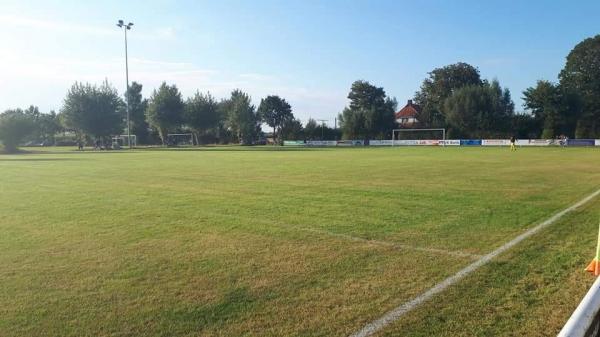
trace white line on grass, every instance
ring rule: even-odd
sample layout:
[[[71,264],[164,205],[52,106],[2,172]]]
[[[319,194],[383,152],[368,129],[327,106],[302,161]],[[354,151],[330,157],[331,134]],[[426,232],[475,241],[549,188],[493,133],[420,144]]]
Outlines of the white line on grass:
[[[339,233],[332,232],[324,230],[309,228],[296,228],[302,230],[343,238],[354,241],[362,242],[390,247],[400,249],[418,251],[436,254],[447,255],[456,257],[465,258],[478,259],[482,257],[481,255],[473,254],[465,252],[422,247],[408,245],[385,241],[370,239]]]
[[[351,335],[350,337],[365,337],[370,336],[397,320],[404,315],[434,296],[489,262],[500,254],[508,250],[556,221],[566,214],[585,204],[600,194],[600,189],[599,189],[571,206],[557,213],[548,219],[523,233],[486,255],[462,269],[455,274],[447,278],[433,287],[409,301],[404,303],[383,315],[382,317],[366,325],[360,330]]]

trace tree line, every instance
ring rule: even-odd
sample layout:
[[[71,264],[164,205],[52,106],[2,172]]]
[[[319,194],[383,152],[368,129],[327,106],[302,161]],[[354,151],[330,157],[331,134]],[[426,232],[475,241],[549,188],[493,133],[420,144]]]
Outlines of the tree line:
[[[600,138],[600,35],[587,39],[576,45],[566,58],[566,63],[559,75],[559,83],[541,80],[534,86],[526,89],[523,93],[525,113],[516,113],[509,89],[502,87],[497,79],[490,80],[482,79],[477,68],[469,64],[461,62],[434,69],[422,83],[413,100],[420,108],[417,124],[410,127],[427,128],[446,128],[450,138],[504,138],[512,136],[523,138],[554,138],[560,135],[579,138]],[[394,112],[397,108],[395,99],[387,97],[384,90],[364,81],[358,81],[353,84],[348,98],[350,103],[339,116],[344,138],[375,138],[391,138],[391,130],[395,127]]]
[[[291,105],[283,98],[273,95],[263,98],[257,108],[248,94],[239,89],[233,90],[228,98],[217,100],[209,93],[197,92],[185,100],[177,87],[163,82],[148,98],[142,97],[142,84],[133,81],[122,98],[112,85],[106,81],[100,85],[77,82],[69,89],[59,112],[41,113],[37,107],[8,110],[0,115],[0,138],[6,151],[15,151],[18,144],[25,142],[61,144],[60,132],[71,131],[80,141],[109,140],[111,135],[126,134],[125,118],[127,102],[130,116],[131,133],[136,135],[140,144],[167,144],[169,133],[191,132],[203,143],[231,143],[252,144],[264,137],[261,126],[265,124],[272,128],[273,139],[280,145],[284,139],[389,139],[393,128],[398,128],[395,117],[398,106],[396,99],[388,96],[384,89],[362,80],[352,83],[348,96],[349,104],[338,116],[340,128],[331,128],[310,119],[304,126],[293,114]],[[554,138],[560,135],[581,138],[600,138],[600,35],[580,41],[567,56],[565,66],[559,74],[557,83],[541,80],[523,92],[525,113],[516,113],[509,89],[502,87],[497,79],[482,79],[477,67],[461,62],[434,69],[422,83],[412,100],[420,107],[417,128],[446,128],[450,138],[502,138],[513,136],[524,138]]]
[[[168,135],[174,133],[193,133],[201,143],[229,143],[254,144],[264,137],[261,126],[263,123],[272,128],[272,136],[275,142],[281,144],[284,139],[319,139],[337,137],[334,130],[324,125],[318,125],[314,119],[310,119],[305,126],[293,114],[291,105],[283,98],[273,94],[262,99],[257,107],[253,104],[249,95],[241,90],[233,90],[229,98],[217,100],[209,92],[203,93],[198,91],[190,97],[184,99],[176,85],[169,85],[163,82],[147,99],[142,96],[142,85],[136,82],[132,82],[122,99],[111,84],[106,81],[100,85],[76,82],[68,91],[58,114],[52,111],[48,114],[40,113],[38,108],[33,106],[24,110],[20,109],[8,110],[0,115],[0,138],[6,151],[11,152],[15,151],[21,142],[51,145],[65,145],[61,140],[60,132],[74,134],[76,139],[71,138],[71,143],[109,142],[112,135],[126,134],[126,109],[129,108],[130,126],[131,134],[136,136],[140,144],[159,144],[168,145]]]
[[[509,90],[501,87],[497,80],[490,81],[481,79],[478,69],[466,63],[458,63],[432,70],[413,99],[420,109],[417,119],[418,123],[410,128],[447,128],[449,137],[460,138],[468,138],[505,137],[511,133],[514,115],[514,107]],[[343,137],[347,139],[391,139],[393,128],[398,128],[395,115],[398,108],[397,99],[388,97],[383,88],[375,86],[365,81],[355,81],[348,96],[350,103],[339,116]]]

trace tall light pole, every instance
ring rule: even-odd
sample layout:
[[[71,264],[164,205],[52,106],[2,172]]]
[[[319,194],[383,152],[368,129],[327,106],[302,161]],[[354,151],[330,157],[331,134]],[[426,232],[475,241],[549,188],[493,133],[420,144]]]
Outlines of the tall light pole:
[[[316,120],[319,121],[322,123],[322,137],[321,139],[323,142],[324,138],[324,125],[326,121],[327,121],[329,120],[321,119]]]
[[[125,41],[125,54],[126,76],[126,91],[125,98],[126,102],[127,128],[128,142],[129,148],[132,148],[131,140],[130,121],[129,105],[128,98],[129,81],[128,80],[128,61],[127,38],[127,31],[130,30],[134,23],[129,22],[128,24],[124,24],[124,20],[118,20],[117,26],[123,29],[124,33]]]

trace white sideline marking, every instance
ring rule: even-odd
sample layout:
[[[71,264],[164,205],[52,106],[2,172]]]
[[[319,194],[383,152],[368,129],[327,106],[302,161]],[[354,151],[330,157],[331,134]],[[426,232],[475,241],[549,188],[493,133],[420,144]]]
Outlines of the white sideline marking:
[[[428,290],[409,301],[404,303],[383,315],[382,317],[366,325],[360,330],[351,335],[350,337],[366,337],[372,335],[398,319],[418,306],[457,282],[490,261],[497,256],[518,244],[556,221],[566,214],[583,205],[591,200],[600,194],[600,189],[599,189],[576,203],[516,237],[498,248],[482,257],[436,285]]]
[[[298,228],[302,230],[328,235],[332,236],[344,238],[349,240],[375,244],[401,249],[418,251],[437,254],[448,255],[463,258],[479,259],[483,256],[474,254],[458,251],[454,251],[432,248],[421,247],[408,245],[385,241],[363,238],[350,235],[332,232],[324,230],[315,229],[311,228]]]

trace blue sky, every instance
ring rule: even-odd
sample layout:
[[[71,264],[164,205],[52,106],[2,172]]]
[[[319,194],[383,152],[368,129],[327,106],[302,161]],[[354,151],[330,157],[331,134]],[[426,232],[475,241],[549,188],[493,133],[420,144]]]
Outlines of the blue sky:
[[[108,78],[121,93],[125,86],[122,32],[114,25],[118,18],[136,23],[129,36],[130,79],[143,83],[145,97],[164,80],[177,85],[186,97],[196,91],[210,91],[218,98],[226,97],[232,89],[240,88],[250,93],[255,103],[268,94],[278,94],[290,101],[296,116],[305,122],[309,117],[333,120],[346,104],[349,87],[354,80],[364,79],[384,88],[402,104],[414,94],[429,70],[461,60],[477,66],[484,78],[496,78],[512,92],[518,110],[522,110],[521,92],[539,79],[555,80],[569,51],[581,40],[600,33],[600,1],[432,1],[315,1],[311,0],[265,1],[0,1],[0,110],[37,105],[44,111],[59,110],[68,87],[75,81],[99,83]]]

